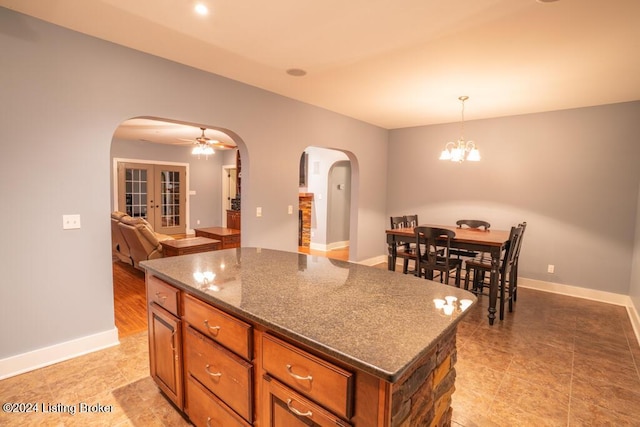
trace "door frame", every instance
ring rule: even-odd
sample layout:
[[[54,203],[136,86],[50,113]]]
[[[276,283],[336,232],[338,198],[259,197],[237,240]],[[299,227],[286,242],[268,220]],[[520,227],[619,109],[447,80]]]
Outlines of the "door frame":
[[[119,162],[132,163],[142,163],[154,165],[159,165],[180,166],[185,167],[185,192],[187,196],[185,202],[185,229],[187,234],[192,232],[190,225],[190,192],[189,188],[190,180],[189,163],[177,162],[172,162],[152,160],[125,158],[113,158],[112,163],[112,185],[113,191],[112,198],[113,210],[116,211],[120,210],[118,199],[119,194],[118,177],[118,171],[117,167]]]
[[[229,170],[237,170],[237,164],[228,164],[226,165],[222,165],[222,181],[221,179],[222,186],[222,190],[221,194],[222,200],[221,206],[222,208],[221,217],[222,227],[227,227],[227,211],[229,202],[226,198],[230,195],[228,190],[230,182],[229,174],[230,174]]]

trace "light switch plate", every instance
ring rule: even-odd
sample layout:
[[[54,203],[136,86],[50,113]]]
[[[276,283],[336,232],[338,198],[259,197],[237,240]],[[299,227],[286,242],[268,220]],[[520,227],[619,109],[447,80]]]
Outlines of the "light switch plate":
[[[63,215],[63,229],[80,229],[81,227],[80,216],[79,214],[74,214],[72,215]]]

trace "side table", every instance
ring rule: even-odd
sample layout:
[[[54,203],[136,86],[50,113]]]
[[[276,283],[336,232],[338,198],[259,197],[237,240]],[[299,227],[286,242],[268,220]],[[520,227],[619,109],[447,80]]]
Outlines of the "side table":
[[[217,250],[221,249],[221,242],[222,241],[203,237],[194,237],[190,238],[160,241],[163,248],[163,252],[165,257],[175,256]]]

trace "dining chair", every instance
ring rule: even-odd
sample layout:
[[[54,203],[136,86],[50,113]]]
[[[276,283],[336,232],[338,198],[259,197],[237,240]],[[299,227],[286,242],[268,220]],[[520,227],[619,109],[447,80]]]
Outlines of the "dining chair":
[[[418,215],[416,214],[414,215],[405,215],[404,218],[405,226],[407,227],[414,228],[418,226],[419,225],[418,220]]]
[[[396,243],[396,251],[397,257],[403,259],[403,274],[408,274],[409,261],[412,260],[415,262],[416,258],[415,250],[410,246],[412,246],[411,241],[402,241]],[[405,228],[407,227],[404,216],[390,216],[390,223],[391,229]]]
[[[500,320],[504,320],[505,293],[508,288],[509,300],[509,311],[513,312],[513,306],[512,301],[515,297],[515,292],[517,284],[517,259],[521,245],[522,237],[526,225],[519,224],[517,227],[511,227],[510,236],[500,261],[498,283],[498,297],[500,300]],[[484,279],[487,275],[490,279],[491,268],[491,256],[487,253],[483,253],[478,256],[465,262],[465,281],[464,286],[465,290],[469,290],[469,282],[470,274],[473,273],[473,285],[471,291],[478,296],[485,295],[484,288],[490,286]]]
[[[424,270],[424,278],[434,280],[434,271],[440,271],[440,281],[448,285],[450,273],[455,270],[455,285],[460,288],[460,277],[462,262],[461,260],[450,256],[451,241],[455,236],[455,232],[451,230],[440,228],[424,226],[419,226],[414,229],[416,240],[416,276],[422,277]]]
[[[518,246],[516,250],[515,258],[514,267],[515,272],[513,276],[513,284],[509,284],[509,311],[512,312],[513,302],[517,301],[517,292],[518,272],[519,258],[523,240],[525,229],[526,231],[527,222],[525,221],[518,225],[522,228],[522,233],[518,242]]]
[[[462,219],[456,221],[457,228],[462,228],[466,227],[474,229],[484,229],[486,232],[491,226],[489,222],[482,220],[466,219]],[[456,256],[459,258],[463,257],[466,258],[473,258],[477,256],[478,252],[462,249],[455,248],[451,250],[451,254]]]

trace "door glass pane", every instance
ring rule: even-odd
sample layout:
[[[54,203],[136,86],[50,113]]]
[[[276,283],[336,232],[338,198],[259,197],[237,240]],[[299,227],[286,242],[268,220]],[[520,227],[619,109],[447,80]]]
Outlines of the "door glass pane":
[[[146,219],[147,215],[146,214],[147,209],[146,202],[146,189],[147,185],[146,178],[146,170],[142,169],[137,169],[127,168],[125,171],[125,212],[132,217],[141,217]]]
[[[180,211],[179,207],[181,185],[179,172],[169,171],[162,171],[161,178],[162,224],[163,227],[173,227],[181,225]]]

